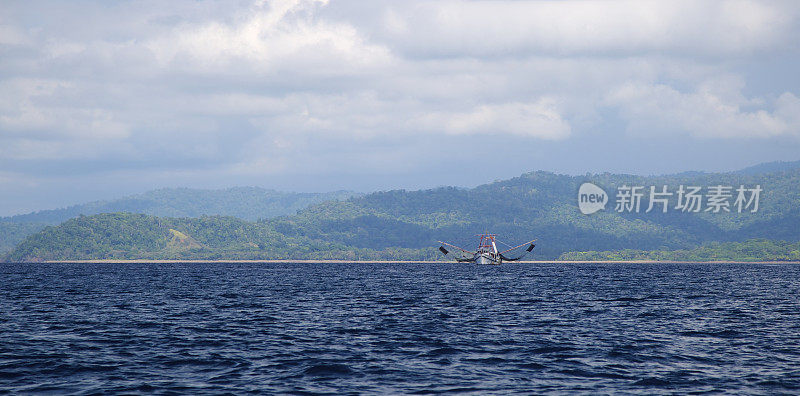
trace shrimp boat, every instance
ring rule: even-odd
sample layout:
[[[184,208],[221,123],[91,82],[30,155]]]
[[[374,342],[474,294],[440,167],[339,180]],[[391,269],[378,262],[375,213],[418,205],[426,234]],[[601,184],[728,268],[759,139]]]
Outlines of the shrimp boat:
[[[438,249],[446,256],[452,253],[452,257],[458,262],[470,262],[482,265],[498,265],[504,262],[510,262],[520,260],[533,250],[535,239],[531,241],[512,247],[503,251],[499,251],[497,247],[497,243],[503,243],[496,239],[496,234],[490,234],[479,234],[475,236],[480,237],[477,250],[473,252],[445,242],[437,241],[442,245]],[[529,245],[522,253],[515,257],[510,257],[506,254],[527,245]],[[453,251],[448,250],[445,246],[450,247]]]

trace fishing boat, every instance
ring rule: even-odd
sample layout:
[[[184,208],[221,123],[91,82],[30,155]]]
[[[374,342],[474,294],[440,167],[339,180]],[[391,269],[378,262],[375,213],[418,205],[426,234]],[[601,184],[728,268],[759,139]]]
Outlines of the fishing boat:
[[[475,235],[480,238],[476,251],[470,251],[446,242],[438,241],[441,245],[438,249],[446,256],[450,255],[458,262],[470,262],[481,265],[498,265],[505,261],[506,262],[518,261],[531,252],[535,246],[533,243],[535,239],[531,241],[518,245],[502,251],[497,248],[497,243],[503,243],[496,239],[497,234],[491,234],[486,233]],[[507,254],[528,245],[526,249],[518,255],[509,257]],[[445,246],[449,247],[454,250],[448,250]]]

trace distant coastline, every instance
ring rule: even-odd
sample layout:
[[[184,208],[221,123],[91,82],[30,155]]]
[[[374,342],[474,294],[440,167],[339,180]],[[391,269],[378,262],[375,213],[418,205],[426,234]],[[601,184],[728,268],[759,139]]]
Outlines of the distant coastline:
[[[181,189],[159,190],[138,198],[127,198],[114,204],[96,204],[0,221],[0,261],[29,262],[87,260],[174,260],[178,262],[206,262],[210,260],[268,262],[277,258],[291,258],[308,262],[377,262],[444,261],[435,241],[446,240],[471,249],[476,232],[495,231],[509,247],[537,237],[537,247],[527,259],[539,261],[583,262],[800,262],[800,203],[796,200],[800,182],[800,161],[780,171],[772,168],[723,173],[705,173],[639,177],[611,173],[580,176],[561,175],[547,172],[533,172],[469,189],[446,187],[415,191],[380,191],[344,199],[349,195],[313,196],[249,188],[213,191]],[[605,212],[583,216],[576,205],[576,192],[587,179],[613,192],[616,187],[633,183],[653,186],[756,185],[768,192],[757,212],[738,212],[734,207],[725,213],[684,213],[679,211],[644,213],[620,213],[609,206]],[[675,199],[667,205],[674,208],[679,203]]]
[[[133,259],[129,260],[115,259],[98,259],[94,260],[52,260],[36,262],[24,262],[28,263],[40,263],[53,264],[64,263],[87,264],[116,264],[139,263],[168,264],[187,263],[185,264],[200,263],[285,263],[334,264],[352,263],[365,264],[448,264],[469,265],[446,261],[395,260],[177,260],[159,260]],[[515,262],[514,264],[545,264],[554,263],[577,264],[601,264],[605,263],[618,264],[744,264],[800,264],[800,261],[733,261],[729,260],[707,261],[685,261],[663,260],[532,260]],[[13,264],[13,262],[8,262],[4,264]]]

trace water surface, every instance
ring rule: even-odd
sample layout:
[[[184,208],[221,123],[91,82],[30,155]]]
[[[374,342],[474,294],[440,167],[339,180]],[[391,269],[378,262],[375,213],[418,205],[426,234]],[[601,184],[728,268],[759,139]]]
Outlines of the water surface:
[[[461,392],[470,393],[674,393],[726,391],[733,393],[800,393],[800,265],[646,264],[507,264],[492,267],[454,264],[141,264],[0,264],[0,393],[178,392],[183,393],[416,393]]]

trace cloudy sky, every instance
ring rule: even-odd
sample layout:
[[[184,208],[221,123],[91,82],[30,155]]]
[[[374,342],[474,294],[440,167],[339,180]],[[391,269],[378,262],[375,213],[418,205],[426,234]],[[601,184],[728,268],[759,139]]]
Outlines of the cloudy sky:
[[[606,171],[656,175],[691,170],[726,171],[768,161],[800,159],[800,5],[795,1],[436,1],[326,0],[224,1],[73,1],[0,2],[0,216],[175,186],[213,188],[248,185],[295,191],[414,189],[445,185],[472,186],[538,169],[575,174]]]

